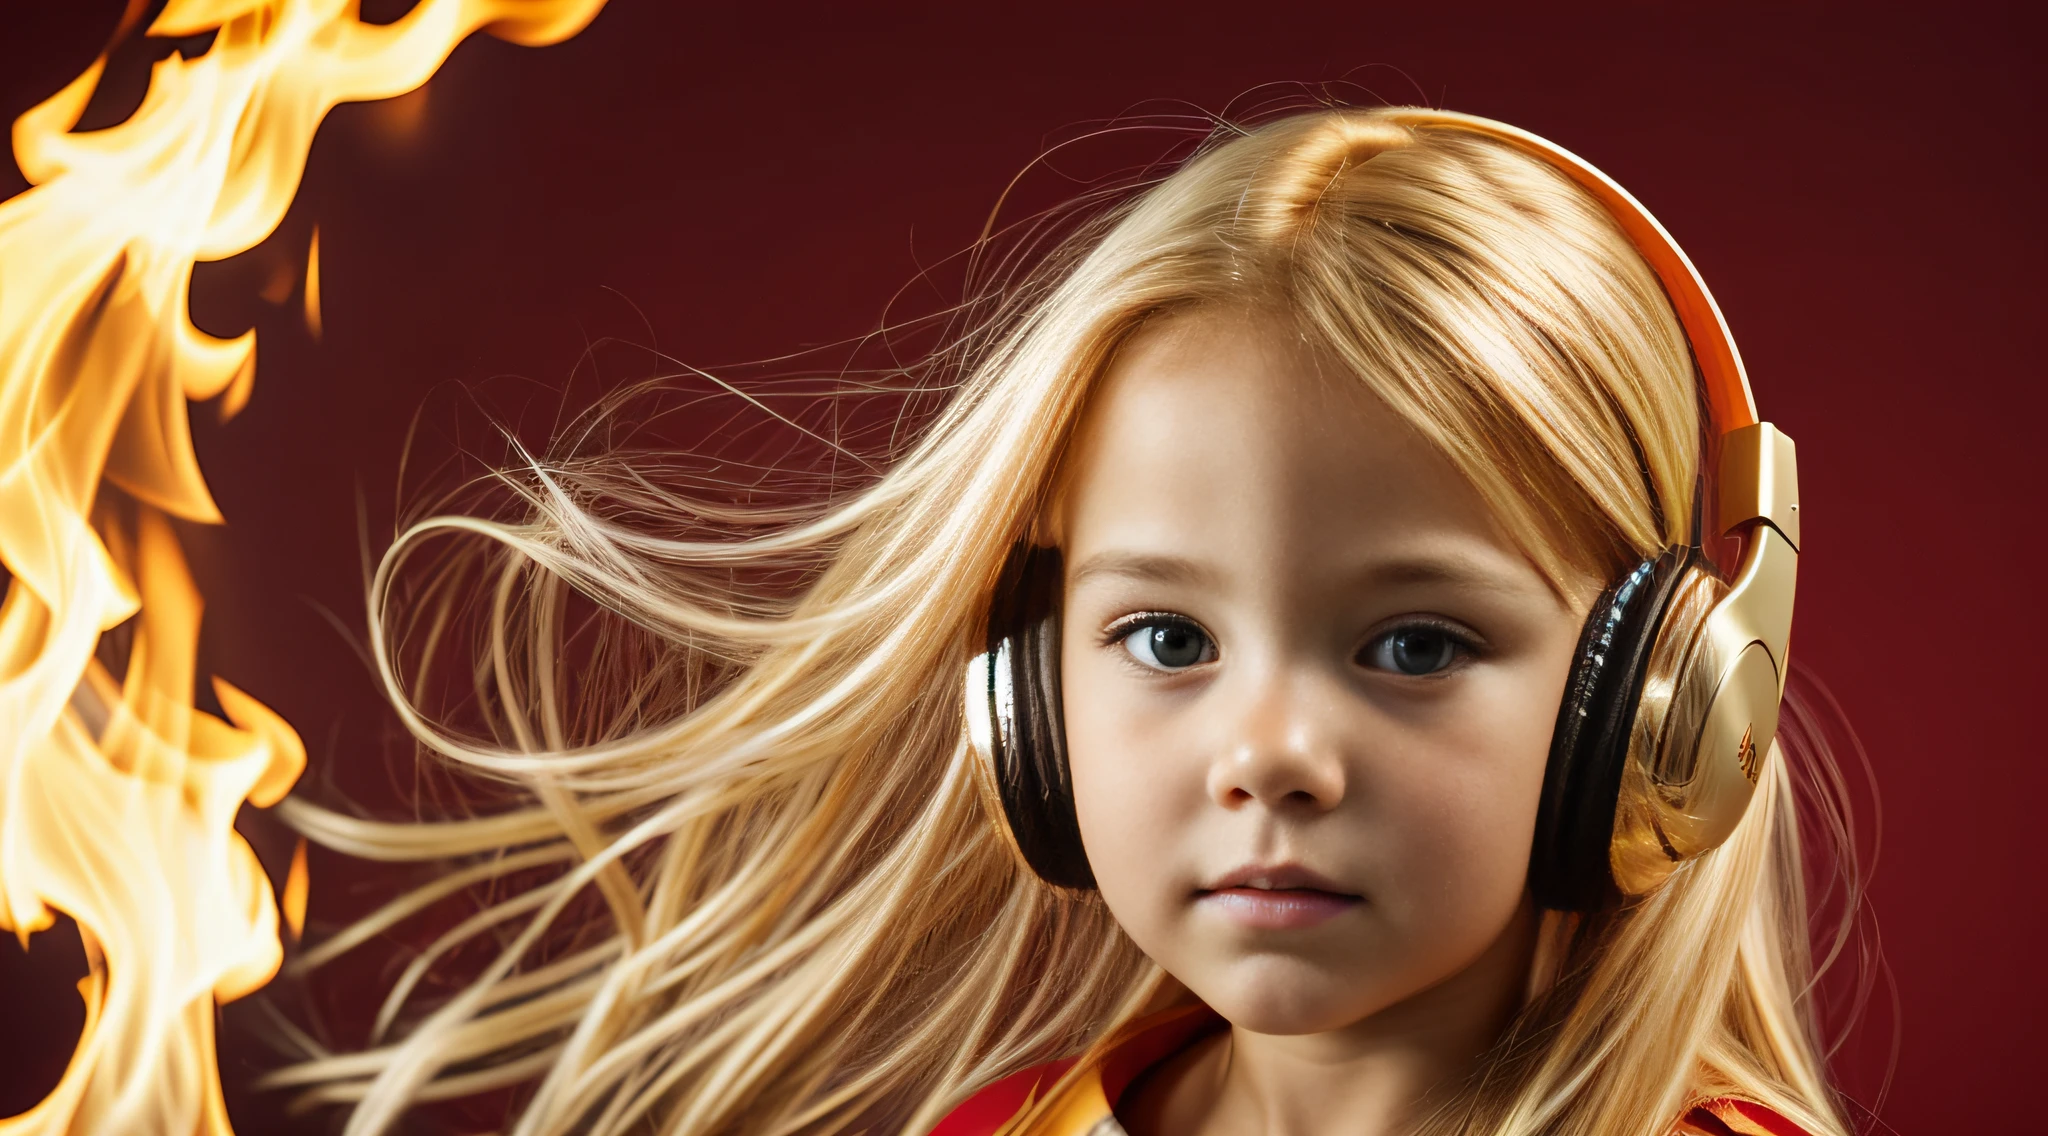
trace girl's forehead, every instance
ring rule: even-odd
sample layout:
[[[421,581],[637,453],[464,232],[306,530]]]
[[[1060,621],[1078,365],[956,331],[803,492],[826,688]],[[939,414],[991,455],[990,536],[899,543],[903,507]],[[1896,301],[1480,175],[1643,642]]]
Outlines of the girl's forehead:
[[[1461,532],[1499,543],[1498,525],[1474,489],[1440,451],[1334,360],[1305,343],[1285,317],[1251,311],[1192,312],[1150,325],[1132,339],[1093,392],[1064,469],[1056,511],[1065,545],[1129,542],[1265,548],[1286,555],[1406,534]]]

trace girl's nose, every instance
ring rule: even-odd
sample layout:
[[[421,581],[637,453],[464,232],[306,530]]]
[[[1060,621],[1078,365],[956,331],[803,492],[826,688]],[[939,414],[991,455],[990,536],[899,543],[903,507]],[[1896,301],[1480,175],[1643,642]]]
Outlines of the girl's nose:
[[[1338,805],[1347,788],[1336,717],[1340,699],[1319,676],[1286,670],[1271,676],[1231,704],[1217,734],[1220,744],[1211,762],[1207,787],[1213,801],[1226,808],[1239,808],[1255,802],[1273,811],[1325,812]]]

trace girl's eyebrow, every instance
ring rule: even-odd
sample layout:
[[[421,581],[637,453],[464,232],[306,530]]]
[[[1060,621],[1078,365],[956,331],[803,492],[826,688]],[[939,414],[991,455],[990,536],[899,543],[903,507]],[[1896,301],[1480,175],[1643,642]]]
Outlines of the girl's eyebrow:
[[[1213,567],[1198,561],[1172,555],[1150,554],[1111,549],[1096,553],[1078,564],[1068,577],[1068,587],[1075,588],[1093,577],[1106,576],[1178,585],[1197,586],[1215,584],[1221,576]]]
[[[1489,564],[1485,558],[1452,554],[1437,554],[1400,557],[1369,563],[1354,578],[1359,585],[1374,587],[1437,585],[1501,592],[1520,592],[1529,590],[1518,585],[1512,574]]]
[[[1517,594],[1528,591],[1512,572],[1504,571],[1485,557],[1451,553],[1417,553],[1369,561],[1347,577],[1354,588],[1382,588],[1438,585],[1464,589]],[[1179,556],[1111,549],[1095,553],[1079,563],[1068,577],[1068,586],[1073,589],[1098,576],[1193,587],[1216,585],[1222,574],[1213,566],[1199,560]]]

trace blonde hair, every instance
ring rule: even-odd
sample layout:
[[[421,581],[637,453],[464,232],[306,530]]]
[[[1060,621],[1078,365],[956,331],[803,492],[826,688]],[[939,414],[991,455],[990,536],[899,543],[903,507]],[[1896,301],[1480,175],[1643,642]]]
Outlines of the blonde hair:
[[[423,746],[465,772],[512,787],[527,804],[473,819],[391,825],[289,801],[292,822],[327,846],[372,859],[452,861],[451,872],[304,954],[312,968],[467,886],[554,867],[440,936],[399,978],[368,1051],[315,1058],[271,1077],[312,1102],[352,1102],[349,1133],[385,1132],[413,1102],[533,1082],[513,1133],[924,1131],[973,1090],[1022,1067],[1083,1050],[1144,1007],[1162,981],[1094,896],[1057,892],[1019,867],[978,797],[958,703],[961,668],[979,645],[990,587],[1011,544],[1034,523],[1093,382],[1136,326],[1165,312],[1235,304],[1283,313],[1451,458],[1547,575],[1608,577],[1687,536],[1702,430],[1689,349],[1654,276],[1599,205],[1544,163],[1469,133],[1395,125],[1375,111],[1319,110],[1220,135],[1175,173],[1103,215],[1046,260],[962,346],[958,389],[908,449],[871,483],[816,508],[748,509],[666,489],[622,463],[533,463],[516,478],[526,515],[511,521],[435,516],[403,531],[378,568],[370,591],[374,659],[402,720]],[[1691,1100],[1724,1093],[1760,1101],[1819,1134],[1844,1132],[1815,1042],[1796,803],[1781,753],[1735,836],[1640,901],[1581,920],[1547,920],[1559,977],[1526,1011],[1434,1131],[1663,1135]],[[487,596],[474,690],[492,728],[474,737],[439,723],[419,704],[460,599]],[[622,712],[590,713],[602,689],[571,673],[572,593],[640,633],[629,666],[605,659],[614,639],[584,649]],[[425,1013],[402,1014],[422,975],[454,947],[498,935],[504,944],[477,977]],[[440,561],[439,587],[407,592],[408,563],[449,534],[483,543]],[[1636,744],[1668,716],[1675,652],[1659,658]],[[1720,586],[1704,575],[1686,590],[1695,620]],[[630,519],[682,518],[662,533]]]

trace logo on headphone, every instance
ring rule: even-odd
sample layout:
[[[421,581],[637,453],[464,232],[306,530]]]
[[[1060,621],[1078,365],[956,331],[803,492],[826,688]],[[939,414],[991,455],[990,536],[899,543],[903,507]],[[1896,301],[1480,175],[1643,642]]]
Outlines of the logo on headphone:
[[[1740,768],[1747,779],[1753,784],[1757,782],[1759,771],[1759,763],[1756,750],[1752,738],[1753,723],[1746,726],[1745,731],[1739,743],[1737,757]]]

